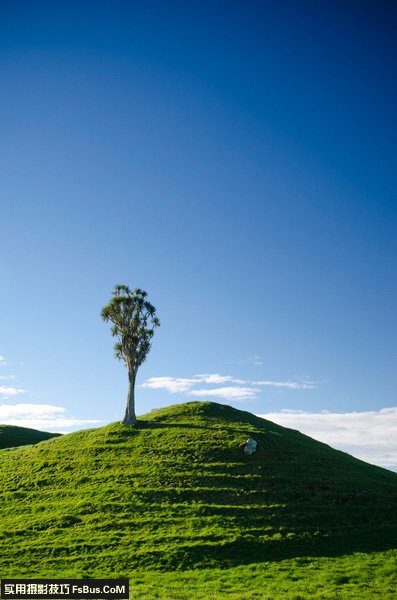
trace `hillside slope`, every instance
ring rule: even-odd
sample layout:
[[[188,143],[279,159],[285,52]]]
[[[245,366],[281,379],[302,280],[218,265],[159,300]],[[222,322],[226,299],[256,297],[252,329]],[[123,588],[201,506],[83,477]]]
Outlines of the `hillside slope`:
[[[227,567],[302,556],[336,556],[357,551],[368,552],[393,548],[396,540],[397,474],[362,462],[299,433],[230,407],[208,402],[193,402],[154,411],[139,421],[137,428],[128,428],[118,423],[62,436],[33,446],[0,452],[0,466],[2,529],[0,540],[0,571],[3,576],[117,576],[141,569],[167,570],[212,567]],[[258,440],[258,451],[249,458],[238,447],[249,435]]]
[[[45,432],[34,429],[10,425],[4,425],[0,424],[0,449],[15,447],[26,445],[35,444],[48,439],[59,436],[61,434]]]

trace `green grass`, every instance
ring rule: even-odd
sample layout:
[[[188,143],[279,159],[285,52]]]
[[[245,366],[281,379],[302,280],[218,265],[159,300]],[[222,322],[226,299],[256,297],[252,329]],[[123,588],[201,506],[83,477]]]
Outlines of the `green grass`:
[[[0,491],[1,521],[0,572],[3,577],[87,577],[126,576],[132,581],[132,598],[375,598],[392,598],[395,567],[397,474],[359,461],[299,433],[235,409],[210,402],[194,402],[154,411],[140,420],[134,429],[117,423],[48,440],[38,444],[0,452]],[[258,441],[258,452],[247,458],[238,447],[250,435]]]
[[[20,446],[34,444],[60,435],[61,434],[44,432],[33,429],[9,425],[0,425],[0,449]]]
[[[211,599],[246,600],[256,599],[265,600],[287,600],[328,599],[359,600],[366,599],[393,600],[397,597],[396,574],[396,554],[392,551],[379,553],[357,554],[335,558],[298,558],[275,562],[268,562],[224,570],[217,569],[189,571],[174,573],[164,573],[152,572],[133,574],[130,578],[130,597],[135,600],[151,600],[155,598],[163,600],[207,600]]]

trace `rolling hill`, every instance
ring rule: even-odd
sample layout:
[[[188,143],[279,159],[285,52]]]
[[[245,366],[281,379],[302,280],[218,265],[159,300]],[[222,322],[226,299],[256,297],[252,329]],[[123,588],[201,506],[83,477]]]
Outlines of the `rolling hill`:
[[[191,570],[221,570],[314,557],[321,559],[364,553],[388,552],[397,546],[397,474],[365,463],[295,431],[227,406],[209,402],[192,402],[153,411],[139,420],[137,427],[129,428],[118,423],[57,437],[38,444],[0,452],[1,527],[0,572],[3,577],[94,577],[119,576],[148,571],[158,573]],[[259,443],[253,456],[246,456],[239,446],[250,436]]]
[[[48,439],[59,436],[61,434],[45,432],[34,429],[10,425],[4,425],[0,424],[0,449],[15,447],[26,445],[35,444]]]

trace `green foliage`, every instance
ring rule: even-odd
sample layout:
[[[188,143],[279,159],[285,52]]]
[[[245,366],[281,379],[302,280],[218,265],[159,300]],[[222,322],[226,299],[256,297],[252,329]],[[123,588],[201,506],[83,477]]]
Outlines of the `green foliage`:
[[[3,577],[90,577],[130,576],[134,598],[291,598],[390,598],[395,562],[397,474],[362,462],[294,431],[227,406],[206,402],[195,402],[152,411],[131,428],[119,423],[53,438],[36,446],[0,451],[0,504],[3,518],[0,536],[0,571]],[[238,447],[250,436],[258,441],[258,451],[249,458]]]
[[[116,358],[124,360],[129,370],[135,372],[144,361],[150,349],[154,330],[160,323],[155,314],[157,309],[146,299],[148,293],[138,288],[132,291],[126,285],[115,285],[112,299],[101,311],[102,319],[107,322],[111,321],[113,325],[111,332],[113,336],[119,338],[114,347]]]

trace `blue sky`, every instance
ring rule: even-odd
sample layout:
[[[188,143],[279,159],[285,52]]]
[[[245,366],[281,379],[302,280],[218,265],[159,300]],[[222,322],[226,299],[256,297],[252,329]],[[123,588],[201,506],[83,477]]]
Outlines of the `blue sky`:
[[[205,399],[227,403],[298,429],[377,464],[397,469],[396,332],[396,199],[395,138],[396,68],[395,15],[390,2],[179,2],[1,1],[0,6],[0,114],[1,208],[0,421],[65,432],[122,418],[127,388],[126,369],[114,359],[109,327],[98,316],[117,282],[146,289],[161,321],[150,355],[137,376],[137,413],[186,400]]]

